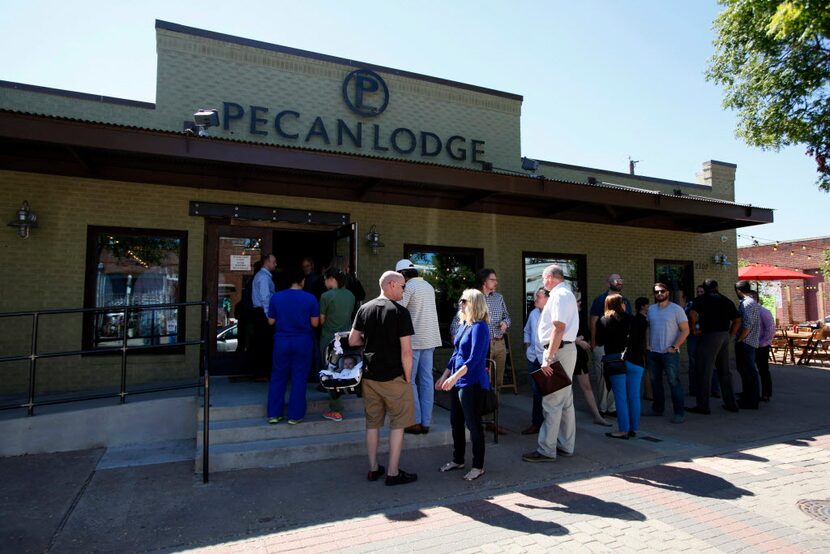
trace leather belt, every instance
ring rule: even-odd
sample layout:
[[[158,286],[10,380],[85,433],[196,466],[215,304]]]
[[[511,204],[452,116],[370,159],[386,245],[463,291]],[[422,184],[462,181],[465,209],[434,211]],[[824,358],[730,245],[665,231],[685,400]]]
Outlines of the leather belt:
[[[575,341],[561,341],[560,344],[559,348],[560,348],[565,345],[571,344]],[[543,346],[544,349],[547,349],[549,345],[549,343],[545,344]]]

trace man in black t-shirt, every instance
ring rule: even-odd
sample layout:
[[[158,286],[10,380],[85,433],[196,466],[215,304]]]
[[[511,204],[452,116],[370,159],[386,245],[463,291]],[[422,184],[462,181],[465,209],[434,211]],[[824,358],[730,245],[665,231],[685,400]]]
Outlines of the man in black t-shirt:
[[[362,389],[366,422],[366,439],[369,461],[368,480],[375,481],[383,475],[384,469],[377,461],[379,433],[388,412],[390,421],[389,452],[389,470],[385,479],[386,486],[411,483],[417,480],[417,475],[398,469],[405,428],[415,424],[414,403],[411,383],[412,355],[411,337],[415,333],[409,312],[397,302],[403,298],[405,283],[403,275],[393,271],[386,271],[380,279],[381,296],[360,306],[349,336],[350,346],[364,345],[364,354],[368,366],[362,381]]]
[[[696,406],[686,409],[690,413],[709,414],[710,385],[713,371],[716,369],[725,409],[731,412],[737,412],[738,408],[733,391],[729,365],[729,347],[730,337],[734,337],[741,325],[741,317],[733,302],[718,292],[718,283],[711,278],[703,282],[705,293],[695,299],[689,314],[690,327],[698,338],[696,357],[697,397]]]

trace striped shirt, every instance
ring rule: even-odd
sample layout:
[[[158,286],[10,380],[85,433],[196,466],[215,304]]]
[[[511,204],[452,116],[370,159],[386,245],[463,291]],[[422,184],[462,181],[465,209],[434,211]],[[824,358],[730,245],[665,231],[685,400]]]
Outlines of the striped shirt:
[[[414,328],[414,334],[412,338],[412,350],[430,349],[442,346],[437,313],[434,287],[422,278],[417,277],[407,280],[403,298],[399,303],[409,311]]]

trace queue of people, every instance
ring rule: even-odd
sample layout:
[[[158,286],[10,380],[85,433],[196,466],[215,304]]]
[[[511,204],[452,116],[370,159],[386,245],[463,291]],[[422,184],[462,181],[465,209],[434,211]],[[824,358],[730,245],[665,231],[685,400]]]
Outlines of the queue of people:
[[[412,483],[419,477],[399,467],[405,434],[426,434],[430,430],[435,390],[449,393],[453,447],[451,460],[439,468],[442,473],[466,468],[466,442],[471,442],[472,460],[464,479],[472,481],[484,475],[485,443],[481,409],[484,394],[502,383],[505,361],[504,336],[512,323],[503,296],[495,292],[499,281],[493,268],[478,271],[478,288],[463,291],[451,329],[453,352],[440,378],[433,383],[434,350],[441,345],[434,288],[421,276],[412,261],[403,259],[379,278],[380,296],[361,305],[347,286],[349,276],[333,264],[317,280],[327,289],[317,298],[306,282],[315,271],[312,263],[286,272],[291,287],[276,292],[267,276],[276,263],[271,255],[265,256],[251,286],[253,303],[270,329],[271,371],[268,402],[268,422],[297,425],[306,415],[306,381],[315,357],[329,346],[334,337],[348,335],[347,345],[363,349],[361,389],[364,407],[369,482],[383,478],[387,486]],[[757,409],[760,399],[768,400],[773,390],[767,365],[759,370],[759,358],[768,339],[771,315],[764,313],[747,281],[734,285],[739,307],[719,292],[717,282],[708,278],[685,309],[669,300],[670,288],[660,281],[653,285],[654,302],[640,296],[632,306],[622,294],[624,281],[618,273],[608,276],[608,289],[592,301],[588,320],[580,319],[580,302],[571,289],[560,266],[552,263],[542,271],[542,285],[534,294],[534,305],[523,331],[528,370],[550,375],[560,367],[582,390],[594,424],[611,427],[610,419],[617,419],[617,429],[605,433],[608,438],[627,440],[638,435],[641,416],[662,416],[666,408],[664,381],[668,383],[672,424],[684,423],[686,412],[710,415],[713,377],[726,410]],[[572,385],[543,396],[532,382],[531,424],[521,434],[538,436],[536,449],[521,456],[526,462],[547,462],[575,454],[576,424]],[[689,389],[695,391],[696,405],[687,408],[680,370],[680,349],[688,339],[692,340]],[[734,393],[729,372],[728,344],[734,338],[738,368],[743,386],[739,401]],[[387,418],[390,427],[388,469],[378,462],[379,432]],[[342,402],[333,392],[329,410],[322,415],[331,421],[342,421]],[[259,326],[254,334],[255,341],[265,336]],[[642,397],[652,402],[644,411],[641,405]],[[286,412],[285,393],[290,381],[290,391]],[[488,360],[493,360],[493,373],[488,373]]]

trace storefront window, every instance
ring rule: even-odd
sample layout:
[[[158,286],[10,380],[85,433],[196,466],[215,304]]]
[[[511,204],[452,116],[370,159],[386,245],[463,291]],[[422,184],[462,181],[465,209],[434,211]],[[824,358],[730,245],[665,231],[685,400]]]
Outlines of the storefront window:
[[[689,261],[677,261],[655,260],[655,282],[661,282],[666,284],[670,292],[670,300],[684,307],[688,300],[693,298],[695,285],[693,282],[693,262]]]
[[[464,289],[476,287],[475,272],[483,266],[483,250],[473,248],[460,248],[414,245],[404,245],[404,257],[411,260],[418,270],[420,275],[432,285],[436,292],[436,303],[441,331],[443,340],[449,340],[449,326],[457,310],[457,303]]]
[[[557,264],[563,269],[566,283],[568,284],[578,300],[582,299],[582,293],[585,289],[585,255],[555,254],[532,252],[523,252],[523,271],[525,287],[525,304],[524,321],[534,306],[534,295],[536,290],[543,285],[542,272],[548,265]],[[582,311],[588,308],[583,301]]]
[[[125,332],[128,345],[147,345],[175,343],[180,333],[181,314],[178,309],[151,309],[126,312],[123,307],[174,303],[184,301],[184,278],[186,234],[181,232],[90,227],[88,234],[87,307],[113,309],[96,313],[89,321],[85,334],[87,348],[109,348],[122,346]]]

